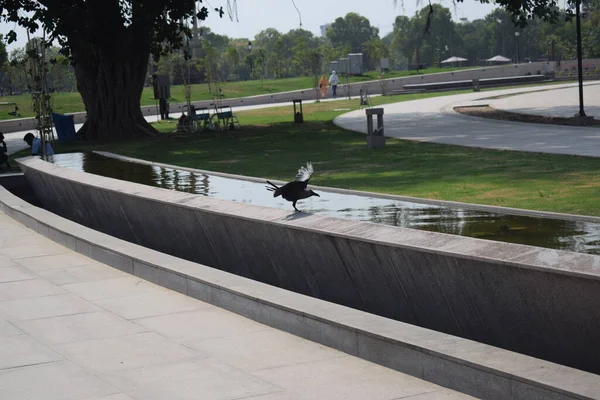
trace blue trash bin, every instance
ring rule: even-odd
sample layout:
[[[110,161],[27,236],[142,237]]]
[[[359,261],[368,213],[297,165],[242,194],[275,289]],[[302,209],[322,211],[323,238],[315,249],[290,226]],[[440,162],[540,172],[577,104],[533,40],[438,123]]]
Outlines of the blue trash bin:
[[[76,142],[77,138],[75,129],[74,124],[74,115],[65,115],[54,113],[52,113],[52,117],[60,144]]]

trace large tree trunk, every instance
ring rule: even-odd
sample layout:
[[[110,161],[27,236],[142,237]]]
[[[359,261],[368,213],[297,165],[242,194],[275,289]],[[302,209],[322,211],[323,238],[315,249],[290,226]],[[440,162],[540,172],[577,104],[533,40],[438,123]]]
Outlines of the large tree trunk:
[[[132,33],[121,37],[117,40],[105,40],[99,39],[99,43],[72,40],[72,53],[78,90],[82,96],[87,114],[87,119],[79,133],[89,140],[123,139],[154,136],[158,133],[144,118],[141,111],[141,97],[147,70],[149,55],[149,38]]]

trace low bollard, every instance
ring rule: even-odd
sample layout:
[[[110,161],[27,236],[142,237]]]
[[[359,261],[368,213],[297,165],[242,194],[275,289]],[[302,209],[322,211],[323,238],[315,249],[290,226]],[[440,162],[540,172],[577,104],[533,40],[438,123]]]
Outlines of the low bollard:
[[[294,114],[294,122],[297,123],[303,123],[303,117],[302,100],[300,99],[295,99],[293,100]],[[299,111],[297,111],[296,106],[297,103],[299,103]]]
[[[367,118],[367,144],[369,148],[377,148],[385,146],[385,141],[383,121],[384,108],[373,108],[365,110]],[[377,117],[377,128],[374,129],[373,122],[373,117],[375,114]]]

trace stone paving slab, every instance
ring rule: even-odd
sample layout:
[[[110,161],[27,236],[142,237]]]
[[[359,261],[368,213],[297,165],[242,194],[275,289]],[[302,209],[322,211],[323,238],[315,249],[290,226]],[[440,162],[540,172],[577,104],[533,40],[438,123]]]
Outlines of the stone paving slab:
[[[439,97],[385,105],[381,106],[384,110],[384,128],[385,136],[409,140],[440,143],[470,147],[494,149],[600,157],[600,129],[591,127],[580,127],[548,125],[493,120],[459,114],[452,109],[457,106],[495,103],[489,97],[546,90],[535,96],[553,97],[555,92],[546,85],[537,87],[508,89]],[[341,115],[334,120],[335,124],[345,129],[363,133],[367,132],[365,110],[358,110]],[[584,83],[593,91],[598,91],[598,82],[592,81]],[[573,84],[558,85],[553,89],[573,88]],[[506,102],[515,102],[520,96],[506,98]]]
[[[48,240],[0,213],[0,370],[0,400],[55,399],[110,400],[247,399],[277,400],[292,399],[397,399],[409,396],[413,399],[467,399],[471,397],[363,360],[272,328],[227,311],[169,290],[106,266]]]

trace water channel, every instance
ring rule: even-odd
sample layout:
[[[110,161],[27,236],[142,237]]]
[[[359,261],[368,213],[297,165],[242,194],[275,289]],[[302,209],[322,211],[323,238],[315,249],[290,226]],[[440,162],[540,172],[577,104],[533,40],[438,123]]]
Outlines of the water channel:
[[[298,208],[305,212],[341,218],[478,238],[593,254],[600,254],[600,223],[583,221],[562,220],[487,212],[465,208],[445,207],[422,203],[319,191],[320,196],[298,202]],[[291,203],[279,198],[272,198],[272,192],[265,190],[265,184],[139,163],[125,161],[93,153],[66,153],[51,156],[49,161],[62,167],[146,185],[256,205],[293,211]]]

